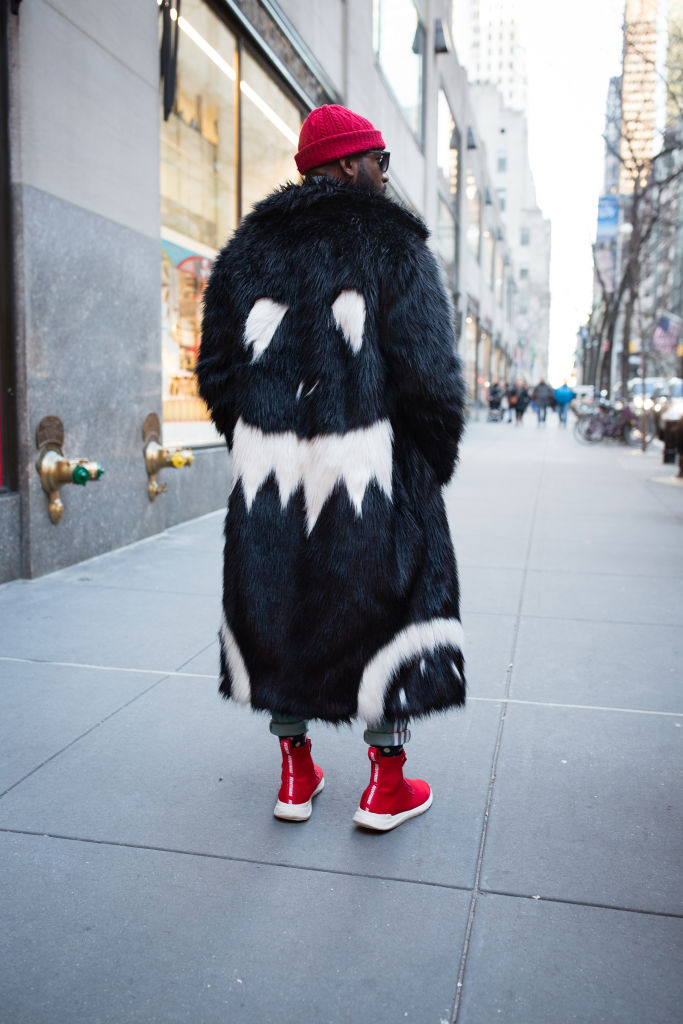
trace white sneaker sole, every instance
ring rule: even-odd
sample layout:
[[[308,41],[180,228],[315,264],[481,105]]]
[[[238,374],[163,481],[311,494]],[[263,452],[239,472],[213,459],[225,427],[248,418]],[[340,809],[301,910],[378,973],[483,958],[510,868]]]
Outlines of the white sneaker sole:
[[[284,803],[278,800],[274,809],[274,816],[282,820],[297,821],[305,821],[310,818],[312,811],[312,798],[319,794],[324,788],[324,776],[309,800],[303,803],[297,804],[292,804]]]
[[[352,820],[359,826],[378,831],[388,831],[400,825],[407,820],[423,813],[431,806],[433,799],[432,792],[423,804],[409,810],[394,815],[388,814],[378,814],[364,810],[359,807]]]

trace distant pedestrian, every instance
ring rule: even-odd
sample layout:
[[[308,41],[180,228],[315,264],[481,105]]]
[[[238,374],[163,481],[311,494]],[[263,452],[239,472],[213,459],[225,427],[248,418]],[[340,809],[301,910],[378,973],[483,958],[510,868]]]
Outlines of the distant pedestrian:
[[[225,524],[224,613],[220,635],[221,695],[271,714],[270,730],[280,741],[283,771],[274,815],[289,821],[306,820],[324,783],[322,770],[313,762],[307,732],[310,718],[342,725],[357,717],[365,721],[372,776],[353,821],[381,832],[427,810],[433,799],[428,783],[402,777],[409,720],[465,703],[465,684],[457,570],[441,489],[453,472],[464,422],[466,394],[460,364],[453,351],[452,314],[422,221],[384,195],[389,159],[381,134],[368,120],[336,104],[313,109],[302,125],[296,162],[304,181],[282,187],[256,205],[217,258],[205,294],[202,341],[197,369],[200,392],[232,452],[234,483]]]
[[[495,381],[490,385],[488,399],[489,409],[488,420],[498,422],[501,418],[501,405],[504,394],[503,389],[498,381]]]
[[[530,395],[523,381],[519,380],[515,386],[515,401],[514,405],[515,415],[515,422],[517,426],[523,425],[523,418],[530,401]]]
[[[559,416],[560,424],[566,427],[567,423],[568,410],[572,401],[576,398],[576,392],[568,386],[567,382],[565,379],[562,386],[555,390],[554,395]]]
[[[547,411],[553,400],[553,389],[548,385],[542,376],[533,390],[531,397],[536,409],[538,421],[539,425],[546,422]]]
[[[512,422],[514,413],[515,406],[517,401],[517,391],[514,382],[510,382],[506,384],[505,391],[505,399],[508,410],[508,422]]]

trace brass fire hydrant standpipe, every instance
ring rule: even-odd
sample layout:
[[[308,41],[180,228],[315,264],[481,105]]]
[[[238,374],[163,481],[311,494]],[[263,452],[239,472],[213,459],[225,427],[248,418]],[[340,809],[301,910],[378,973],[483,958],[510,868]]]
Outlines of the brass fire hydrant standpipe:
[[[59,523],[65,511],[59,492],[61,486],[72,483],[83,486],[90,480],[99,480],[104,471],[98,463],[85,459],[66,459],[63,454],[64,428],[61,420],[55,416],[46,416],[39,422],[36,432],[36,445],[39,450],[36,466],[43,487],[49,498],[48,510],[51,521],[55,524]]]
[[[159,419],[156,413],[150,413],[145,419],[142,430],[145,464],[149,479],[148,488],[149,501],[154,501],[158,494],[165,492],[167,488],[166,483],[160,485],[155,478],[162,468],[180,468],[184,466],[190,466],[194,459],[192,451],[188,448],[167,449],[160,445],[161,430]]]

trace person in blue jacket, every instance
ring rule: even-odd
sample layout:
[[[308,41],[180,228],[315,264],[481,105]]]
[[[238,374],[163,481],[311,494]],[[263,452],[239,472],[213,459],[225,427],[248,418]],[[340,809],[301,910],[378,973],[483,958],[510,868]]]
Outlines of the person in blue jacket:
[[[568,408],[576,396],[576,393],[570,388],[565,380],[561,386],[555,390],[554,395],[557,406],[560,424],[566,427],[567,421]]]

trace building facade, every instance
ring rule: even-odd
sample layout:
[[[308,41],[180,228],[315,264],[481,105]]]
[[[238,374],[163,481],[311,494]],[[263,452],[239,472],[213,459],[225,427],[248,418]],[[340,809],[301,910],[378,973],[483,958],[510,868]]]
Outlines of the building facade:
[[[526,51],[523,39],[520,4],[517,0],[469,0],[454,5],[453,16],[453,28],[456,47],[467,69],[470,80],[474,82],[493,83],[498,89],[506,106],[515,110],[527,109],[528,91],[526,60]]]
[[[622,385],[623,377],[666,376],[679,372],[683,355],[683,269],[683,94],[680,57],[683,34],[683,4],[676,0],[667,5],[656,0],[628,0],[625,6],[622,75],[611,80],[607,100],[605,138],[605,174],[603,194],[600,198],[594,252],[593,311],[580,345],[583,380],[613,391]]]
[[[296,174],[293,156],[302,119],[313,106],[338,101],[364,114],[380,127],[392,153],[391,177],[394,195],[426,219],[451,297],[456,343],[465,361],[472,398],[483,398],[489,379],[510,375],[514,346],[515,267],[484,139],[464,72],[451,38],[452,9],[448,0],[323,0],[315,5],[283,0],[182,0],[125,0],[116,5],[72,0],[2,0],[2,41],[7,58],[0,87],[0,129],[6,136],[1,166],[0,244],[5,272],[0,289],[0,447],[0,581],[43,574],[160,532],[169,526],[224,506],[230,483],[230,460],[198,397],[193,372],[199,343],[202,293],[214,256],[255,201]],[[84,487],[60,481],[67,471],[88,480]]]
[[[511,374],[533,382],[548,375],[548,347],[550,308],[549,270],[550,266],[550,224],[537,205],[533,176],[529,161],[527,125],[524,113],[507,106],[495,84],[474,84],[470,88],[478,125],[487,148],[496,197],[504,227],[504,233],[511,260],[510,286],[513,294],[511,309],[513,339]]]

